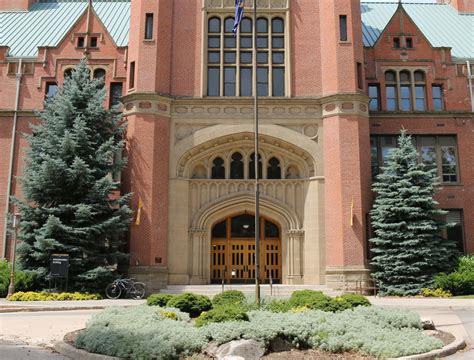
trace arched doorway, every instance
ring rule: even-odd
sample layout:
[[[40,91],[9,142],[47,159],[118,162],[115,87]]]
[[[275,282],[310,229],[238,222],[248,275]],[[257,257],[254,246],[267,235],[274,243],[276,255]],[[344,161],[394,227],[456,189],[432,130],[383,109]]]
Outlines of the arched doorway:
[[[236,216],[230,216],[214,225],[212,229],[211,246],[211,283],[221,283],[223,279],[226,283],[250,283],[254,281],[255,277],[255,219],[254,215],[244,213]],[[281,283],[282,275],[282,264],[281,231],[279,226],[265,217],[260,217],[260,278],[263,283],[267,283],[271,281],[274,283]]]

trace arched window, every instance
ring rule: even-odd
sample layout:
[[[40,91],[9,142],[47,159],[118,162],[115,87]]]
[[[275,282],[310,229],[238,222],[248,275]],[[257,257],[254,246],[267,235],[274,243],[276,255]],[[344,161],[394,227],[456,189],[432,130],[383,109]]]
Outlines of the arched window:
[[[414,75],[415,87],[415,110],[418,111],[425,111],[426,109],[426,100],[425,73],[422,71],[417,70],[419,71],[415,71]]]
[[[400,75],[400,107],[402,111],[411,111],[412,108],[411,103],[411,85],[410,72],[408,71],[401,71],[399,77]]]
[[[215,238],[224,238],[224,240],[227,236],[227,219],[225,220],[220,222],[216,224],[213,228],[212,233],[212,237]]]
[[[211,33],[220,33],[220,27],[221,25],[220,18],[216,17],[213,17],[209,19],[208,26],[208,32]]]
[[[218,157],[213,160],[213,164],[211,178],[214,179],[225,179],[225,170],[224,161],[222,158]]]
[[[280,162],[276,157],[272,157],[268,162],[267,173],[267,178],[270,179],[281,179],[281,171]]]
[[[255,153],[252,153],[250,157],[249,166],[249,179],[255,179]],[[258,158],[258,173],[259,179],[262,179],[262,163],[261,156],[259,153]]]
[[[274,34],[281,33],[279,34],[284,33],[284,23],[283,19],[279,18],[274,18],[272,21],[272,33],[276,33]]]
[[[192,178],[195,179],[206,179],[207,177],[207,173],[206,169],[203,165],[199,164],[193,169]]]
[[[244,167],[243,158],[242,154],[241,154],[237,152],[231,156],[230,173],[230,178],[233,179],[243,179],[244,177]]]
[[[265,220],[265,238],[267,239],[274,238],[278,238],[280,237],[280,233],[279,229],[277,225],[267,220]]]
[[[106,72],[104,69],[98,68],[99,69],[95,69],[93,73],[93,78],[100,81],[99,88],[103,88],[104,87]]]
[[[397,94],[398,90],[397,91],[396,73],[393,71],[389,71],[385,72],[386,94],[386,107],[388,111],[396,111],[398,108],[397,104],[398,102],[397,100],[398,98]]]

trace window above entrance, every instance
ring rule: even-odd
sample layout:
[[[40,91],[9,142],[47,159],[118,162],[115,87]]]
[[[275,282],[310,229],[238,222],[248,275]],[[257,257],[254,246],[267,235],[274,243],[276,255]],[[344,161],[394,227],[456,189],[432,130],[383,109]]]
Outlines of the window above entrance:
[[[232,217],[229,217],[213,226],[212,233],[212,238],[216,239],[239,238],[245,239],[246,238],[255,238],[255,216],[250,214],[243,214]],[[261,239],[276,239],[280,238],[280,229],[276,224],[262,217],[260,218]]]

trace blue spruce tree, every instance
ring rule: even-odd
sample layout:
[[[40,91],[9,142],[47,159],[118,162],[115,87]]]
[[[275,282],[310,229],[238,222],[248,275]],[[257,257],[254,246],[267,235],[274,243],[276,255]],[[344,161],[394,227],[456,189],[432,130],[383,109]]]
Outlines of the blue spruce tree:
[[[114,266],[126,256],[122,251],[123,236],[131,220],[131,211],[127,205],[129,195],[118,196],[119,184],[112,179],[112,174],[122,170],[125,165],[124,160],[114,162],[114,155],[122,151],[125,124],[116,111],[104,109],[105,89],[100,81],[91,79],[87,64],[83,60],[65,81],[64,86],[54,97],[46,99],[44,110],[38,113],[40,120],[39,125],[32,125],[32,135],[26,135],[29,145],[24,173],[21,179],[23,199],[14,199],[21,216],[18,253],[23,268],[35,271],[43,281],[49,273],[51,253],[67,253],[70,259],[69,278],[70,287],[79,290],[100,290],[113,276]]]
[[[432,286],[435,275],[452,267],[456,254],[456,248],[454,243],[440,237],[443,226],[441,219],[446,212],[435,207],[439,204],[433,199],[438,182],[437,169],[429,169],[422,163],[418,162],[418,154],[413,144],[411,137],[406,134],[406,130],[402,130],[398,142],[398,147],[391,152],[386,165],[377,177],[373,187],[376,197],[371,214],[372,226],[375,237],[371,238],[373,257],[371,263],[374,268],[373,277],[381,283],[381,290],[384,294],[403,295],[414,295],[419,293],[421,288]]]

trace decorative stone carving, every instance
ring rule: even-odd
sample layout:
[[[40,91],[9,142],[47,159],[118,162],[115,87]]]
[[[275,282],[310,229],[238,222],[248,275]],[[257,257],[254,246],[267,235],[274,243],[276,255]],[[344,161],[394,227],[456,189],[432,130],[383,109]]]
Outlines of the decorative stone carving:
[[[257,5],[259,9],[280,9],[285,10],[289,9],[289,0],[257,0]],[[235,0],[205,0],[205,7],[208,9],[233,9],[235,6]],[[249,1],[246,5],[247,8],[253,8],[253,1]]]
[[[290,283],[292,281],[298,282],[302,277],[302,262],[303,254],[302,256],[304,235],[304,230],[300,229],[290,229],[287,234],[288,234],[288,249],[287,253],[288,269],[288,279],[290,279]]]

